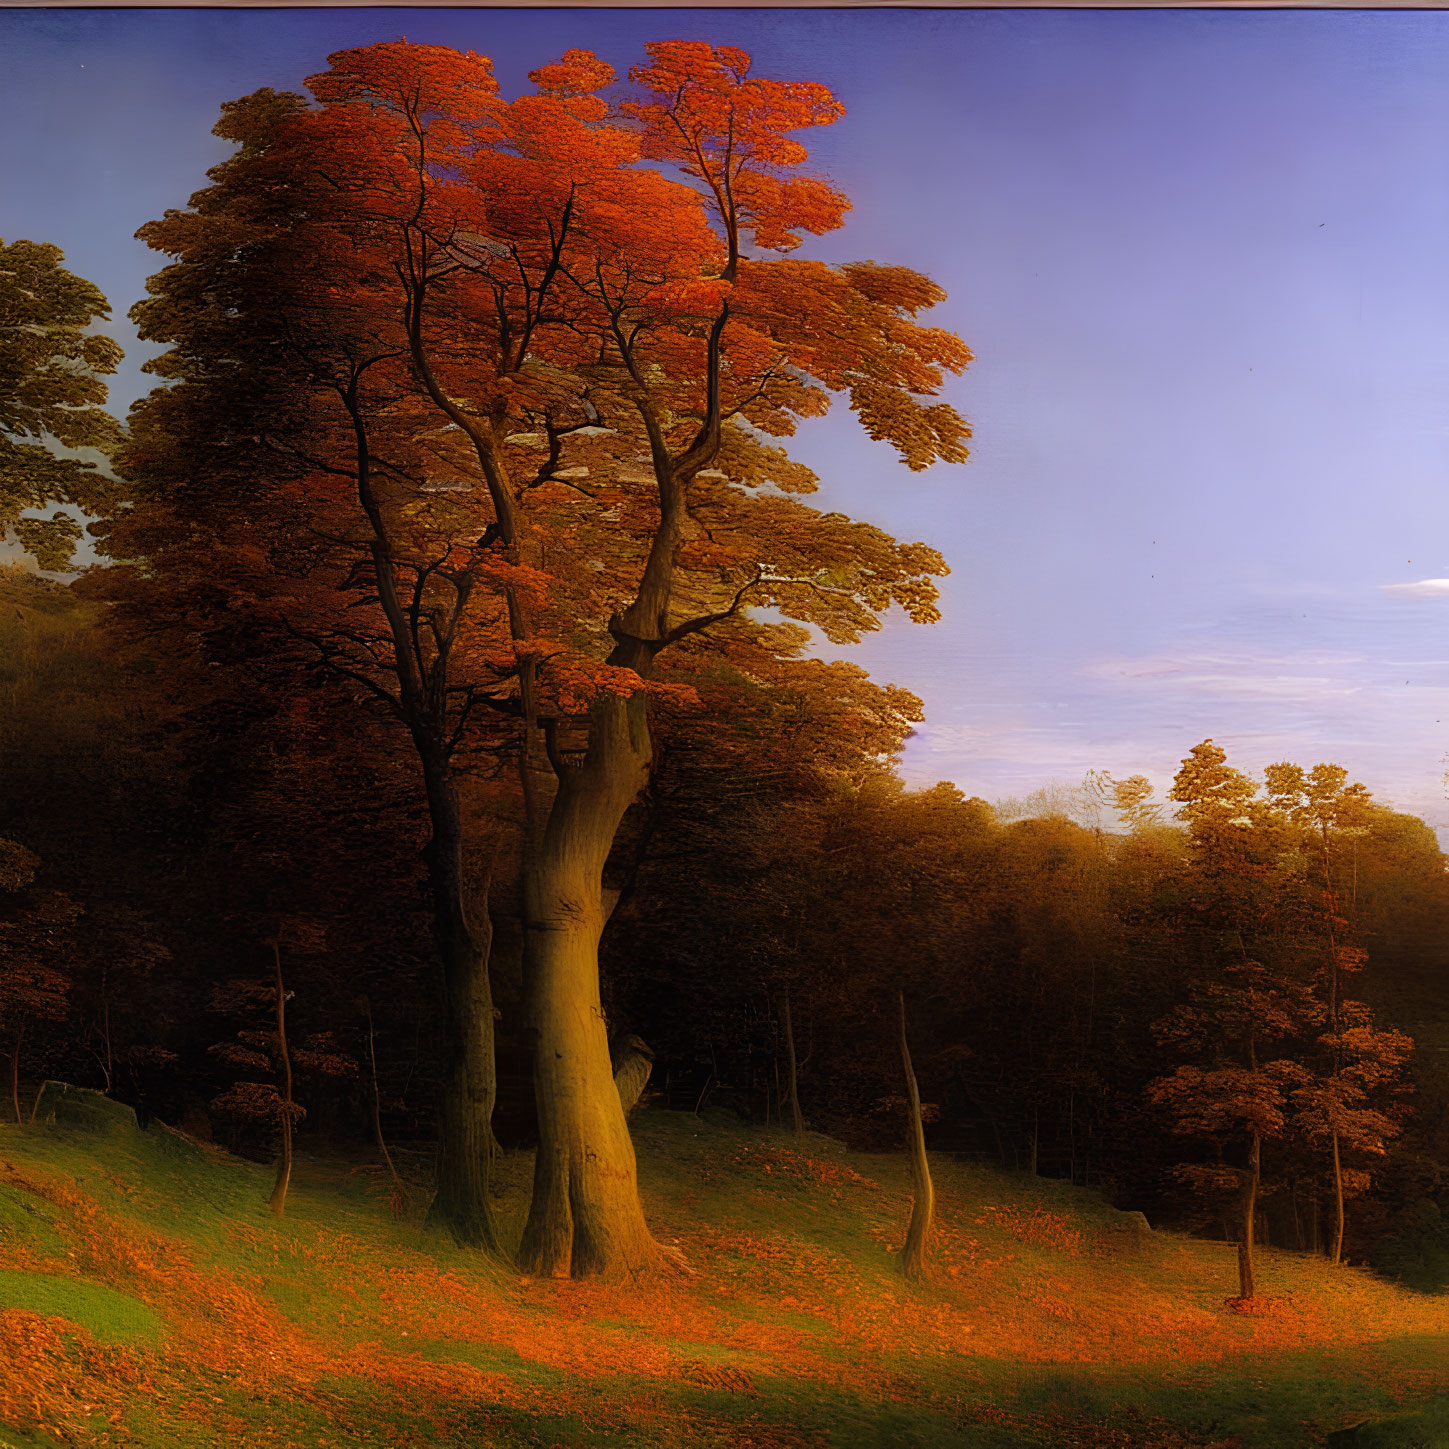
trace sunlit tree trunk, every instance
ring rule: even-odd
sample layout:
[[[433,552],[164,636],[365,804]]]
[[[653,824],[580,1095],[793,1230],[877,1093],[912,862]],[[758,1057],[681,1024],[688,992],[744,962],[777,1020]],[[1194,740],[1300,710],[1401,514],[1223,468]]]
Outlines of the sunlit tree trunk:
[[[905,1007],[903,993],[898,993],[899,1025],[899,1042],[909,1110],[908,1141],[911,1160],[913,1203],[905,1242],[900,1257],[900,1269],[909,1280],[921,1280],[927,1276],[927,1253],[934,1214],[934,1191],[926,1149],[918,1085],[908,1047]]]
[[[532,1199],[519,1253],[520,1269],[538,1276],[634,1276],[655,1271],[668,1258],[649,1233],[638,1196],[635,1155],[613,1073],[599,987],[597,947],[605,918],[601,874],[622,817],[646,781],[650,750],[643,696],[601,698],[592,711],[589,749],[581,765],[568,765],[553,753],[560,782],[540,840],[525,868],[526,955],[535,1046],[534,1074],[539,1134]]]
[[[631,1035],[617,1043],[611,1053],[613,1077],[626,1118],[638,1103],[652,1073],[653,1055],[646,1043],[636,1036]]]

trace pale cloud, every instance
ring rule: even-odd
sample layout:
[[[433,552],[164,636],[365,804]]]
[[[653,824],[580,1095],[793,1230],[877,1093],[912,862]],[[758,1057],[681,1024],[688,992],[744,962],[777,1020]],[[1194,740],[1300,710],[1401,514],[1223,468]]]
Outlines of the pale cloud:
[[[1355,677],[1355,668],[1365,662],[1362,655],[1317,651],[1275,655],[1213,651],[1167,651],[1138,658],[1118,657],[1095,660],[1079,668],[1079,675],[1094,680],[1163,686],[1189,695],[1263,699],[1285,703],[1310,703],[1359,693],[1364,681]]]
[[[1387,584],[1378,586],[1382,592],[1402,597],[1421,600],[1449,598],[1449,578],[1432,578],[1409,583]]]

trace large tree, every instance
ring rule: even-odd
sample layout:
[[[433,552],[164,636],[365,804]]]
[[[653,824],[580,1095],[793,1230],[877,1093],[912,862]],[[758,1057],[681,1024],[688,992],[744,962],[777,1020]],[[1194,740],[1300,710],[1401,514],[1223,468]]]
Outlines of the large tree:
[[[815,479],[767,441],[846,392],[872,436],[894,443],[912,467],[964,457],[964,426],[948,406],[919,401],[968,357],[957,340],[911,320],[942,294],[906,269],[802,263],[776,254],[840,223],[845,198],[797,171],[806,153],[787,133],[836,120],[841,108],[821,85],[755,79],[742,52],[685,44],[653,46],[622,116],[605,99],[615,74],[588,51],[534,71],[535,93],[497,107],[469,130],[455,90],[434,81],[459,58],[401,44],[340,53],[314,82],[316,143],[373,156],[368,173],[342,182],[371,235],[389,239],[415,381],[446,429],[471,446],[493,509],[493,535],[510,560],[547,582],[539,599],[507,598],[525,743],[524,915],[540,1136],[533,1201],[520,1255],[524,1268],[543,1274],[645,1271],[661,1261],[638,1204],[633,1153],[612,1078],[598,983],[597,944],[605,917],[601,877],[621,821],[649,776],[648,704],[672,686],[659,656],[704,631],[741,629],[768,655],[799,651],[796,630],[767,630],[743,617],[749,604],[770,605],[846,641],[896,603],[917,619],[932,619],[937,554],[799,503]]]
[[[927,279],[900,267],[806,263],[781,254],[841,221],[845,198],[799,171],[806,152],[788,133],[835,120],[842,110],[824,86],[755,79],[742,52],[676,42],[652,47],[629,99],[611,106],[612,69],[584,51],[533,72],[534,92],[501,102],[485,58],[401,42],[338,53],[310,84],[318,106],[264,93],[229,111],[228,128],[244,149],[190,213],[173,214],[148,234],[182,260],[160,278],[142,317],[154,337],[200,337],[162,368],[222,395],[225,427],[206,455],[240,483],[239,460],[267,452],[266,477],[298,480],[296,532],[335,547],[338,530],[326,486],[355,495],[366,559],[333,588],[362,579],[388,625],[371,664],[331,626],[289,624],[332,662],[385,692],[406,721],[440,694],[454,711],[485,702],[517,717],[524,827],[523,906],[540,1137],[534,1195],[520,1260],[533,1273],[643,1272],[662,1261],[639,1208],[633,1153],[612,1079],[597,967],[605,865],[623,818],[650,774],[649,700],[686,698],[695,681],[662,656],[688,657],[706,635],[758,678],[804,646],[800,629],[748,615],[759,604],[847,643],[898,604],[915,620],[934,619],[935,551],[803,504],[815,477],[769,442],[845,393],[871,436],[893,444],[911,468],[964,458],[965,426],[949,406],[922,400],[968,360],[959,341],[912,319],[942,295]],[[466,614],[465,587],[488,600],[472,655],[438,641],[437,622]],[[172,438],[186,394],[177,387],[155,397],[149,415]],[[197,439],[212,401],[193,389],[199,411],[179,432]],[[466,657],[491,672],[473,682],[447,672]],[[288,613],[301,587],[269,591]],[[461,511],[439,522],[438,491]],[[287,358],[285,388],[268,377]]]

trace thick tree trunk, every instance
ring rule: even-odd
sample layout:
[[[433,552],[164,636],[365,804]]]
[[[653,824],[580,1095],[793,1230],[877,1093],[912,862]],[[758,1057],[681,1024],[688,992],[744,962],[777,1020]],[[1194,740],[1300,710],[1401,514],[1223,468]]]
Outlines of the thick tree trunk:
[[[1332,1155],[1335,1208],[1334,1233],[1330,1255],[1331,1264],[1337,1265],[1341,1262],[1343,1242],[1345,1233],[1345,1198],[1339,1135],[1336,1129],[1332,1132]]]
[[[803,1135],[804,1125],[798,1097],[798,1067],[794,1036],[789,991],[787,987],[782,996],[781,1003],[782,1024],[784,1029],[787,1057],[787,1101],[791,1117],[792,1131],[797,1138]]]
[[[501,1252],[489,1195],[490,1171],[494,1147],[492,1117],[497,1092],[494,1016],[489,969],[491,926],[484,912],[476,923],[468,911],[463,877],[461,824],[455,785],[444,761],[424,762],[432,835],[426,851],[432,898],[433,932],[442,972],[443,1014],[436,1193],[427,1220],[447,1228],[460,1244]]]
[[[1260,1172],[1261,1144],[1259,1135],[1253,1134],[1247,1170],[1245,1174],[1242,1198],[1238,1256],[1240,1299],[1252,1299],[1255,1295],[1254,1268],[1254,1242],[1257,1196]]]
[[[292,1167],[292,1118],[293,1082],[286,1034],[285,1005],[286,996],[282,971],[279,941],[274,939],[271,943],[274,955],[276,1006],[276,1025],[280,1058],[283,1075],[282,1149],[276,1178],[269,1202],[269,1209],[276,1216],[283,1216]]]
[[[900,1269],[908,1279],[920,1281],[927,1276],[927,1253],[933,1220],[934,1191],[926,1149],[918,1086],[908,1047],[905,1007],[903,993],[898,993],[899,1025],[899,1042],[909,1110],[908,1144],[911,1160],[913,1203],[905,1242],[900,1257]]]
[[[668,1257],[648,1232],[638,1194],[635,1156],[612,1067],[599,987],[598,942],[605,918],[601,874],[620,821],[646,780],[650,750],[642,695],[628,700],[607,696],[593,708],[590,747],[581,766],[558,763],[559,785],[540,841],[525,867],[526,955],[535,1043],[534,1069],[539,1133],[532,1198],[517,1261],[524,1272],[539,1276],[642,1276],[664,1267]]]

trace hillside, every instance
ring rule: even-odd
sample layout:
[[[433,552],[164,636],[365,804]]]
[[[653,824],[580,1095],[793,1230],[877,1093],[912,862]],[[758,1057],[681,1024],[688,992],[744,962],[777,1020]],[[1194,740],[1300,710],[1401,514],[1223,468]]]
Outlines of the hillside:
[[[934,1285],[915,1292],[894,1275],[891,1258],[908,1212],[903,1159],[853,1154],[822,1136],[795,1140],[720,1117],[645,1111],[635,1122],[645,1199],[658,1234],[682,1248],[698,1275],[639,1287],[520,1279],[483,1263],[419,1226],[419,1206],[393,1212],[383,1175],[367,1163],[301,1160],[284,1222],[263,1211],[271,1173],[158,1126],[139,1132],[127,1110],[87,1095],[74,1122],[0,1128],[0,1445],[21,1446],[128,1444],[144,1449],[236,1443],[252,1446],[684,1446],[967,1446],[979,1448],[1449,1444],[1449,1416],[1425,1401],[1448,1388],[1449,1303],[1285,1253],[1264,1252],[1261,1315],[1232,1312],[1232,1248],[1152,1231],[1082,1191],[937,1159],[942,1224]],[[531,1164],[514,1154],[503,1161],[503,1222],[519,1230]]]

